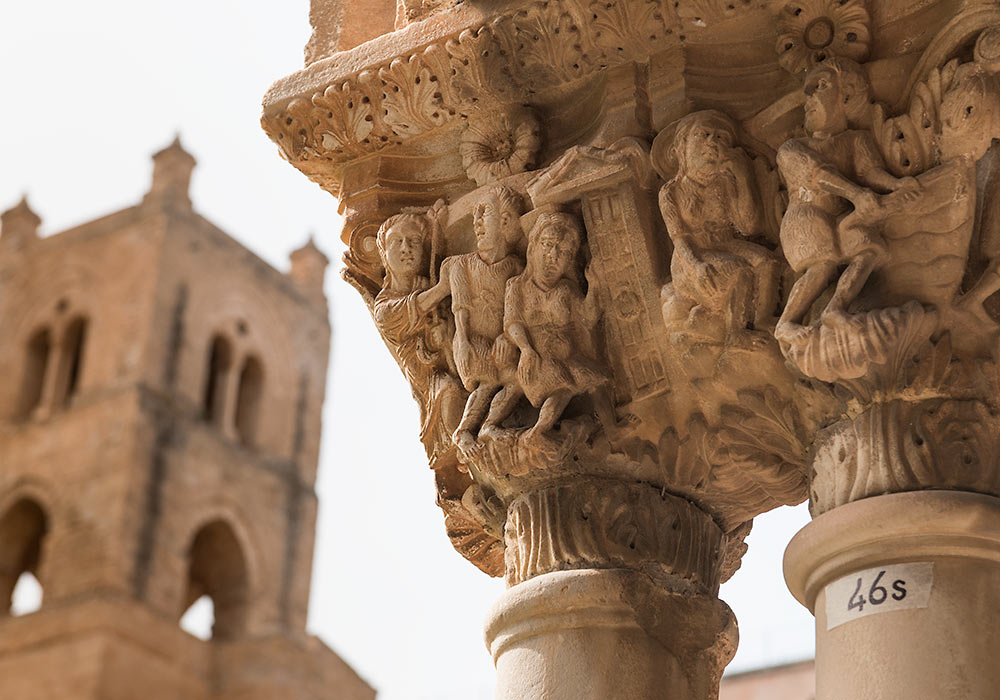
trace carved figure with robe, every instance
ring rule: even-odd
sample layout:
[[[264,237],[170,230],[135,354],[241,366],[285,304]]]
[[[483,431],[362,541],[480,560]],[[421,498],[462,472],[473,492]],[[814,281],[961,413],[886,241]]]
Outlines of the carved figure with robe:
[[[576,278],[576,263],[581,241],[579,225],[570,214],[554,211],[539,214],[530,231],[525,272],[507,282],[504,307],[504,326],[506,335],[520,350],[515,381],[506,385],[495,397],[483,430],[494,430],[510,414],[523,395],[539,412],[537,422],[523,437],[528,441],[542,437],[556,425],[571,399],[582,394],[591,396],[595,410],[606,430],[614,427],[616,422],[609,388],[610,378],[595,358],[593,333],[600,314],[592,284],[585,297]]]
[[[748,156],[736,143],[736,128],[728,116],[713,109],[690,113],[678,122],[668,157],[677,165],[676,175],[661,188],[659,199],[660,210],[674,246],[671,262],[671,281],[662,292],[664,320],[670,330],[703,334],[716,341],[737,342],[738,336],[759,325],[775,311],[778,261],[770,249],[746,239],[761,234],[763,215]]]
[[[466,451],[475,445],[475,435],[489,408],[490,402],[503,385],[511,382],[516,371],[518,349],[504,334],[504,298],[507,281],[523,272],[524,264],[514,248],[522,235],[519,219],[521,205],[519,196],[507,187],[497,186],[489,190],[473,212],[473,222],[477,250],[471,253],[449,257],[442,264],[441,279],[450,289],[456,328],[454,338],[454,355],[458,374],[466,390],[470,392],[461,421],[454,435],[455,443]]]
[[[458,425],[464,404],[465,394],[455,376],[455,365],[452,355],[453,325],[439,305],[450,294],[446,283],[431,284],[426,253],[433,226],[427,215],[407,213],[389,217],[380,228],[377,235],[377,245],[385,270],[384,287],[374,299],[373,314],[379,331],[400,365],[421,408],[421,439],[432,459],[451,447],[451,435]]]

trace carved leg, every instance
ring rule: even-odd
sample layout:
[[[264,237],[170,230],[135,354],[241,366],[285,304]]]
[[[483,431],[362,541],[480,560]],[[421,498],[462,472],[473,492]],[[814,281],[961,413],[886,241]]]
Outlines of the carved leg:
[[[549,396],[542,404],[536,424],[526,433],[525,438],[529,441],[538,437],[551,430],[559,419],[573,395],[571,391],[567,389],[558,391]]]
[[[791,290],[787,304],[778,322],[778,326],[800,323],[810,306],[822,292],[833,276],[836,270],[836,265],[832,262],[821,262],[809,267],[803,275],[796,281]]]
[[[499,387],[495,384],[480,384],[470,395],[466,403],[464,412],[460,423],[453,436],[456,445],[463,449],[469,449],[474,445],[475,439],[474,432],[479,426],[490,405],[490,401]]]
[[[853,259],[839,279],[833,296],[823,311],[822,316],[825,321],[828,316],[841,314],[846,308],[857,296],[882,257],[876,250],[867,250],[857,256]]]
[[[523,397],[523,393],[516,385],[507,385],[493,397],[487,417],[480,430],[480,437],[487,437],[499,429],[500,424],[512,413],[517,403]]]

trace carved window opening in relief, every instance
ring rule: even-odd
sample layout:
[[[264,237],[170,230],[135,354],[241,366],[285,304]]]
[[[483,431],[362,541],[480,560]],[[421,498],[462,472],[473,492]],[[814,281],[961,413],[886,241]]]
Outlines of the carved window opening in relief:
[[[222,425],[224,411],[226,379],[230,368],[232,355],[230,343],[223,336],[217,335],[213,337],[210,347],[206,379],[203,397],[203,417],[208,422],[217,425]]]
[[[14,594],[16,587],[20,595],[27,584],[38,581],[44,539],[48,531],[48,523],[45,513],[36,502],[24,498],[10,508],[0,519],[0,598],[2,610],[0,615],[25,614],[32,612],[40,606],[40,592],[34,591],[34,600],[14,608]],[[19,599],[26,597],[19,595]]]
[[[48,328],[42,328],[35,332],[30,338],[27,344],[21,390],[17,414],[18,418],[27,418],[41,405],[43,394],[46,374],[52,345],[50,332]]]
[[[255,356],[247,356],[240,371],[235,418],[235,426],[241,443],[249,447],[254,447],[256,443],[256,436],[259,408],[263,392],[263,370],[260,362]]]
[[[60,366],[61,390],[57,399],[57,404],[68,405],[78,392],[83,365],[88,323],[87,319],[83,317],[77,317],[70,322],[66,329],[63,341]]]
[[[248,573],[245,556],[236,535],[228,524],[220,519],[203,526],[193,538],[189,551],[188,577],[182,615],[178,619],[184,619],[188,611],[204,597],[209,597],[215,616],[211,628],[211,638],[217,640],[231,640],[241,636],[245,628],[249,594]],[[201,603],[202,611],[206,615],[208,606]]]

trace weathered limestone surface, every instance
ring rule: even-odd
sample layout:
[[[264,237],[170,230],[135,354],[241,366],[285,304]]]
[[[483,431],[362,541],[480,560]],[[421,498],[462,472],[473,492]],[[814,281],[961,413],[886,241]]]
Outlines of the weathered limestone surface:
[[[0,231],[0,546],[0,697],[49,699],[146,698],[372,698],[375,692],[333,653],[305,632],[316,513],[315,480],[330,331],[321,285],[327,259],[311,244],[294,253],[289,274],[271,268],[193,210],[187,188],[195,160],[176,142],[156,155],[151,189],[140,204],[52,236],[38,237],[39,219],[24,201],[3,215]],[[11,592],[22,572],[32,573],[44,587],[42,610],[16,619],[9,614]],[[204,594],[214,601],[215,623],[212,641],[201,641],[178,628],[180,616]]]
[[[997,351],[997,161],[992,139],[1000,133],[1000,8],[991,2],[551,0],[399,3],[390,29],[387,15],[337,25],[342,33],[368,30],[370,41],[309,51],[307,68],[276,83],[265,97],[262,124],[288,161],[339,199],[346,218],[344,276],[359,290],[422,408],[421,431],[452,540],[464,557],[512,586],[487,623],[502,697],[576,697],[621,673],[621,659],[601,652],[615,640],[635,652],[635,698],[712,697],[735,644],[735,629],[717,588],[738,567],[753,516],[809,497],[814,516],[888,493],[942,488],[1000,496]],[[313,4],[315,33],[334,31],[324,19],[339,3]],[[658,619],[670,619],[676,635],[659,636]]]

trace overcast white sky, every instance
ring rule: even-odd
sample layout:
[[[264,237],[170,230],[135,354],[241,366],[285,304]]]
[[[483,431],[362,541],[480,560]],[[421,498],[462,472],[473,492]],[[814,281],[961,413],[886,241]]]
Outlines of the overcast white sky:
[[[45,235],[136,203],[148,187],[152,153],[168,144],[176,131],[199,162],[191,191],[197,210],[278,268],[287,269],[287,254],[313,232],[338,269],[342,248],[335,200],[283,161],[259,127],[260,99],[272,81],[299,68],[309,31],[307,0],[264,2],[249,0],[114,0],[23,2],[0,2],[0,211],[14,205],[24,191],[43,221]],[[486,700],[492,697],[493,669],[482,640],[482,622],[487,608],[503,590],[502,582],[487,578],[450,548],[434,498],[432,478],[419,444],[416,406],[356,293],[331,270],[328,281],[334,337],[319,482],[320,511],[310,626],[379,690],[381,700]],[[809,518],[802,507],[782,510],[758,519],[741,572],[722,591],[740,620],[741,646],[731,671],[812,656],[812,617],[788,595],[781,576],[781,555],[788,540]]]

